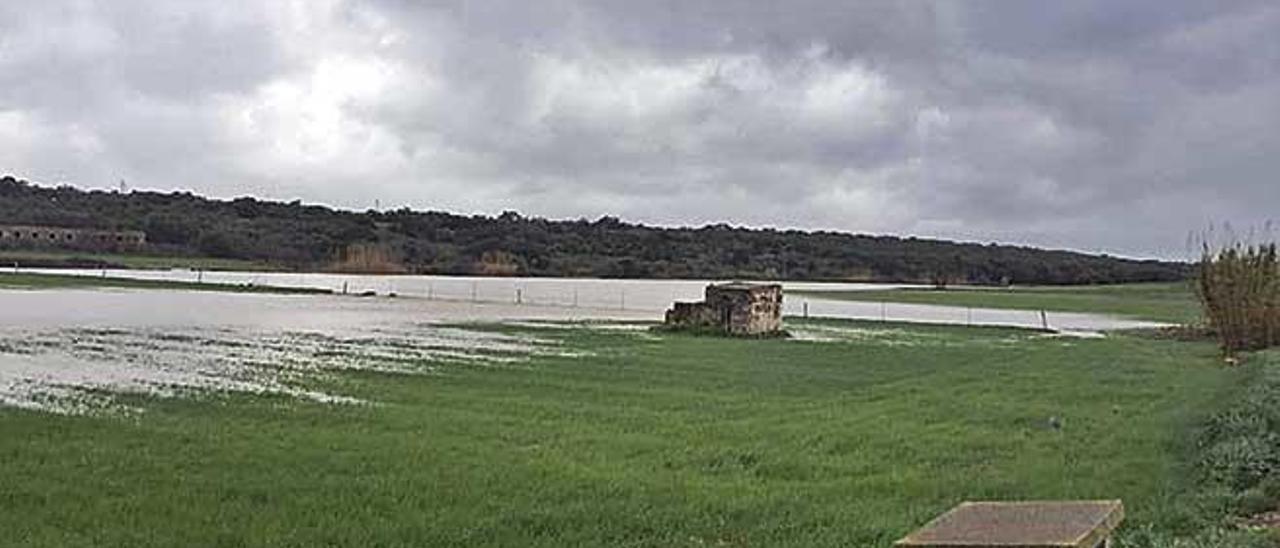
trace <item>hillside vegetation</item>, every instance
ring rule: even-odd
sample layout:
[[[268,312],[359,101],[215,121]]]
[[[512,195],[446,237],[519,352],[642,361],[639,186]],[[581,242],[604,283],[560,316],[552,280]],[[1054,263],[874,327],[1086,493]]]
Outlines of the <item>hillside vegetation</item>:
[[[1191,270],[1188,264],[1137,260],[1013,246],[827,232],[738,228],[722,224],[691,228],[662,228],[624,222],[612,217],[560,221],[526,217],[511,211],[495,217],[459,215],[435,211],[350,212],[295,202],[274,202],[252,199],[214,200],[187,193],[85,191],[67,186],[50,188],[7,177],[0,179],[0,224],[27,224],[145,230],[152,254],[208,257],[265,263],[285,268],[312,269],[340,268],[351,249],[378,249],[395,263],[393,271],[442,274],[664,278],[904,281],[916,282],[941,280],[981,284],[1065,284],[1170,281],[1185,278]]]

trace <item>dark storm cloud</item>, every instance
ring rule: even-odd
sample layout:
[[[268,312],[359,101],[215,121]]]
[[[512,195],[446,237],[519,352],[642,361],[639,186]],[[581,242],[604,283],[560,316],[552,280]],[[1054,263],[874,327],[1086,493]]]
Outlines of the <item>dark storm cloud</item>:
[[[569,1],[523,2],[366,1],[82,2],[68,1],[0,4],[0,169],[39,180],[102,186],[124,178],[139,186],[303,199],[359,208],[382,204],[493,212],[510,208],[552,217],[614,215],[642,221],[677,224],[726,221],[754,225],[851,230],[1018,242],[1145,255],[1182,254],[1186,233],[1216,221],[1258,225],[1273,216],[1280,102],[1280,10],[1267,2],[927,2],[803,0],[792,2]]]

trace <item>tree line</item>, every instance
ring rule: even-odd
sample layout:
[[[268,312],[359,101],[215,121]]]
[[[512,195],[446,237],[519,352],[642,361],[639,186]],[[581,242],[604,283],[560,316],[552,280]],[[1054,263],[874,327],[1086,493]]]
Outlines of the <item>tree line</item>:
[[[45,187],[9,176],[0,179],[0,223],[145,231],[149,253],[253,260],[295,270],[326,270],[350,261],[351,249],[367,255],[373,248],[400,272],[458,275],[502,275],[632,278],[762,279],[997,284],[1077,284],[1183,280],[1192,273],[1188,264],[1014,246],[835,232],[741,228],[724,224],[669,229],[625,222],[610,216],[592,220],[548,220],[508,211],[496,216],[408,210],[354,212],[301,203],[265,201],[247,197],[230,200],[209,199],[189,193],[85,191],[71,186]]]

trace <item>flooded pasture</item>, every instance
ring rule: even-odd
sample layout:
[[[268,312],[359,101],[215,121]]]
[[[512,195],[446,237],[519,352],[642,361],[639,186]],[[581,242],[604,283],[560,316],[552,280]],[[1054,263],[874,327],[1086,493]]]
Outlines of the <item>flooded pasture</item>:
[[[245,272],[204,272],[185,270],[32,270],[42,272],[169,281],[262,285],[332,290],[336,293],[394,295],[442,303],[462,303],[465,308],[453,310],[464,315],[471,304],[509,305],[485,309],[501,316],[493,319],[573,319],[578,317],[661,320],[663,312],[674,302],[701,300],[705,286],[716,280],[675,280],[459,277],[416,275],[363,275],[315,273]],[[826,299],[809,294],[787,296],[784,301],[784,315],[909,322],[1042,328],[1046,322],[1054,330],[1091,331],[1153,327],[1161,324],[1096,314],[1050,312],[1045,318],[1037,311],[972,308],[933,305],[861,302]],[[785,291],[870,291],[914,287],[904,284],[809,282],[782,282]]]
[[[489,322],[513,318],[512,307],[503,305],[384,299],[172,291],[62,290],[54,291],[0,291],[0,405],[65,413],[123,410],[111,397],[115,392],[169,397],[205,391],[276,394],[329,403],[361,403],[350,396],[307,388],[315,381],[340,370],[365,370],[409,374],[440,374],[450,366],[509,366],[539,355],[566,353],[555,341],[450,325],[459,322]],[[572,320],[615,319],[619,314],[599,315],[583,309],[571,315]],[[539,314],[537,309],[521,315],[530,319],[566,319],[565,313]]]
[[[514,327],[581,328],[584,321],[657,321],[673,300],[698,300],[706,281],[497,279],[444,278],[425,276],[350,276],[313,274],[204,273],[200,281],[328,288],[357,294],[372,291],[377,297],[150,290],[0,290],[0,405],[65,413],[126,410],[111,395],[121,393],[167,397],[213,392],[272,394],[326,403],[367,403],[338,390],[313,388],[341,370],[365,370],[404,374],[446,374],[450,366],[515,366],[533,356],[572,353],[548,338],[482,329],[467,324],[502,322]],[[827,300],[805,296],[786,300],[787,315],[962,324],[1040,327],[1043,317],[1034,312]],[[889,337],[896,344],[928,343],[898,334],[856,329],[808,326],[795,332],[799,340],[830,341]],[[1095,315],[1050,313],[1053,328],[1082,332],[1154,325]],[[106,275],[171,280],[192,276],[190,272],[112,271]],[[789,289],[873,289],[865,284],[786,284]],[[634,324],[600,324],[605,328],[645,333]]]

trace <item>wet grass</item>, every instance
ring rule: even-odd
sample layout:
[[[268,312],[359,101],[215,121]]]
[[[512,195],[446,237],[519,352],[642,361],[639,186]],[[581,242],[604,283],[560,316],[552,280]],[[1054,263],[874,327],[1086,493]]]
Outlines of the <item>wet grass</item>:
[[[1171,534],[1216,516],[1186,505],[1191,433],[1241,380],[1239,369],[1222,368],[1214,345],[1121,335],[1099,340],[1056,339],[1028,331],[824,321],[823,327],[903,331],[907,342],[887,345],[893,336],[823,343],[780,340],[745,340],[590,329],[535,329],[539,337],[561,340],[565,350],[590,350],[590,357],[538,356],[518,367],[450,365],[431,377],[351,371],[317,381],[378,405],[323,405],[280,397],[213,396],[192,400],[132,400],[147,411],[130,417],[66,417],[0,408],[0,544],[28,546],[805,546],[883,547],[962,499],[1122,498],[1129,511],[1129,528]],[[1062,429],[1050,427],[1049,417],[1061,417]]]
[[[1183,324],[1197,322],[1200,318],[1200,308],[1190,283],[1145,283],[1132,284],[1081,286],[1016,286],[1009,288],[950,288],[946,290],[922,289],[907,289],[876,291],[812,292],[791,292],[819,297],[853,301],[928,304],[1002,309],[1041,310],[1056,312],[1103,313],[1154,321]]]
[[[0,272],[0,289],[74,289],[97,288],[156,289],[247,293],[303,294],[331,294],[332,291],[323,289],[284,287],[277,286],[187,282],[133,279],[127,278],[35,273],[26,273]]]

